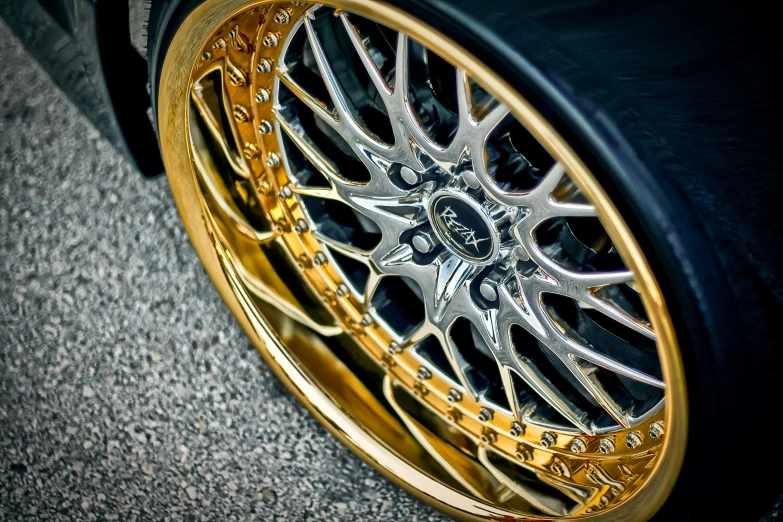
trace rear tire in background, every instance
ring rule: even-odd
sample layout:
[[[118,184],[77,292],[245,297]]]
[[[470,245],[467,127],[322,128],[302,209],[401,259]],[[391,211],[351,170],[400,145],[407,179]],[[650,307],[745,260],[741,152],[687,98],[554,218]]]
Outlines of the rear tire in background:
[[[722,6],[674,8],[664,3],[642,8],[611,2],[541,5],[535,2],[397,2],[394,7],[378,2],[337,1],[367,49],[370,62],[351,57],[350,31],[323,14],[296,3],[236,2],[153,0],[147,45],[152,92],[164,159],[178,207],[195,247],[217,287],[265,359],[298,398],[351,449],[401,486],[459,519],[488,519],[490,513],[539,517],[596,517],[599,521],[656,517],[662,520],[718,519],[759,520],[782,491],[779,481],[753,480],[758,467],[775,469],[782,457],[773,449],[734,468],[735,444],[753,454],[776,439],[780,422],[765,398],[781,360],[772,325],[781,312],[783,231],[772,210],[783,195],[776,127],[780,104],[763,65],[774,59],[759,31],[743,30],[761,22],[748,11],[731,18]],[[438,260],[464,267],[466,297],[485,318],[502,309],[503,295],[520,296],[549,276],[563,283],[559,290],[541,287],[541,315],[530,352],[517,333],[508,352],[475,341],[469,350],[453,339],[489,334],[455,326],[431,330],[446,355],[411,341],[410,323],[435,324],[424,284],[384,285],[371,278],[416,277]],[[583,343],[600,353],[604,330],[624,341],[601,351],[618,359],[620,347],[648,353],[639,334],[655,333],[661,373],[627,371],[619,381],[586,353],[554,364],[546,347]],[[412,117],[397,126],[392,100],[396,78],[394,28],[422,43],[406,47],[427,66],[410,75]],[[484,138],[484,154],[462,130],[459,95],[449,94],[453,68],[465,72],[476,128],[501,101],[513,113]],[[573,197],[568,203],[593,205],[603,228],[578,226],[586,218],[555,217],[528,196],[544,183],[554,161],[574,185],[560,181],[543,202]],[[635,297],[608,297],[592,287],[571,302],[578,275],[619,268],[618,262],[633,272]],[[422,194],[422,220],[400,233],[375,212],[398,189]],[[489,264],[464,250],[453,225],[474,218],[498,246]],[[596,306],[579,304],[596,296],[622,308],[633,333],[596,319],[599,329],[584,329]],[[369,238],[394,233],[397,265],[361,255]],[[494,359],[515,365],[513,376],[477,391],[481,362]],[[375,183],[373,166],[383,165],[390,186],[359,199],[341,187]],[[311,186],[334,189],[354,214],[314,201]],[[630,375],[646,383],[665,382],[665,406],[650,406],[653,395],[624,380]],[[477,209],[437,224],[438,199]],[[385,158],[378,143],[392,142],[410,132],[415,158],[393,147]],[[454,137],[471,142],[451,160],[444,151]],[[384,303],[361,289],[373,280],[384,291]],[[421,318],[394,303],[423,301]],[[620,400],[605,389],[608,381],[625,385]],[[561,402],[541,400],[547,390],[565,390]],[[362,135],[338,124],[351,118],[361,122]],[[389,348],[376,354],[366,345],[368,337]],[[629,464],[654,455],[644,473]],[[356,173],[369,156],[369,182]],[[525,490],[526,473],[545,483]],[[525,161],[505,158],[511,148]],[[321,61],[313,41],[324,44]]]

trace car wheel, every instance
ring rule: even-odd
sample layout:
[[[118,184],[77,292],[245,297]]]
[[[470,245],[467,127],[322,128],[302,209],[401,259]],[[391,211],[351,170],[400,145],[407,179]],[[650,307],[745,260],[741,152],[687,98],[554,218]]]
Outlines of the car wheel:
[[[681,172],[700,167],[698,153],[666,146],[672,135],[649,122],[635,92],[605,77],[580,56],[579,35],[592,22],[559,26],[560,34],[545,30],[541,9],[494,0],[476,8],[464,3],[333,0],[321,4],[236,0],[159,0],[152,3],[148,49],[153,100],[164,163],[182,220],[210,277],[257,349],[289,389],[333,434],[392,481],[460,520],[594,519],[598,520],[691,519],[731,513],[762,514],[780,490],[769,482],[751,487],[741,502],[716,502],[713,496],[740,477],[727,477],[726,433],[744,439],[729,417],[764,412],[757,393],[777,362],[763,339],[780,302],[773,289],[779,273],[761,277],[735,256],[729,268],[722,251],[725,233],[694,199],[719,198],[722,189],[712,181],[687,185]],[[753,289],[736,309],[736,286]],[[574,21],[582,8],[573,6],[564,19]],[[674,150],[683,163],[667,160]]]

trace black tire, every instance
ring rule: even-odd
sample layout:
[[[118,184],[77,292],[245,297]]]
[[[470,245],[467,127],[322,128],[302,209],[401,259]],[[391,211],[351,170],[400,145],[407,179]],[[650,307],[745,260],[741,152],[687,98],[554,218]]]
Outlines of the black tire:
[[[778,59],[762,12],[716,4],[661,2],[643,5],[609,0],[561,2],[557,5],[533,1],[397,0],[394,4],[449,36],[497,71],[543,113],[595,172],[641,243],[663,288],[673,318],[685,365],[690,408],[689,440],[684,465],[677,485],[656,520],[758,520],[769,513],[783,486],[763,471],[783,465],[783,455],[764,441],[775,441],[780,423],[769,393],[783,358],[774,326],[783,311],[783,220],[775,218],[775,205],[783,199],[779,118],[783,111],[771,74]],[[165,52],[178,26],[201,0],[152,0],[148,49],[153,105]]]

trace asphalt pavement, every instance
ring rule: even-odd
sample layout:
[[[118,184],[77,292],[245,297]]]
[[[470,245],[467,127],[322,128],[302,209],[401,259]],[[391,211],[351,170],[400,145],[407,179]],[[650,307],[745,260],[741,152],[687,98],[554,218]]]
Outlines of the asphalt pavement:
[[[342,446],[299,405],[268,369],[239,328],[204,272],[185,234],[164,177],[146,181],[100,135],[56,87],[0,21],[0,235],[0,520],[253,520],[276,521],[443,521],[448,519],[396,488]]]

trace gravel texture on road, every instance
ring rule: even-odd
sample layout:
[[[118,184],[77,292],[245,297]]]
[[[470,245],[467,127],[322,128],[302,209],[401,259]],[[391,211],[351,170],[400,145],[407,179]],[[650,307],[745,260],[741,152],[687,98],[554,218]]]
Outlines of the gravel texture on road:
[[[343,447],[302,408],[265,366],[217,294],[192,249],[175,208],[165,178],[143,180],[57,89],[0,21],[0,247],[0,520],[107,520],[442,521],[447,519],[392,485]]]

